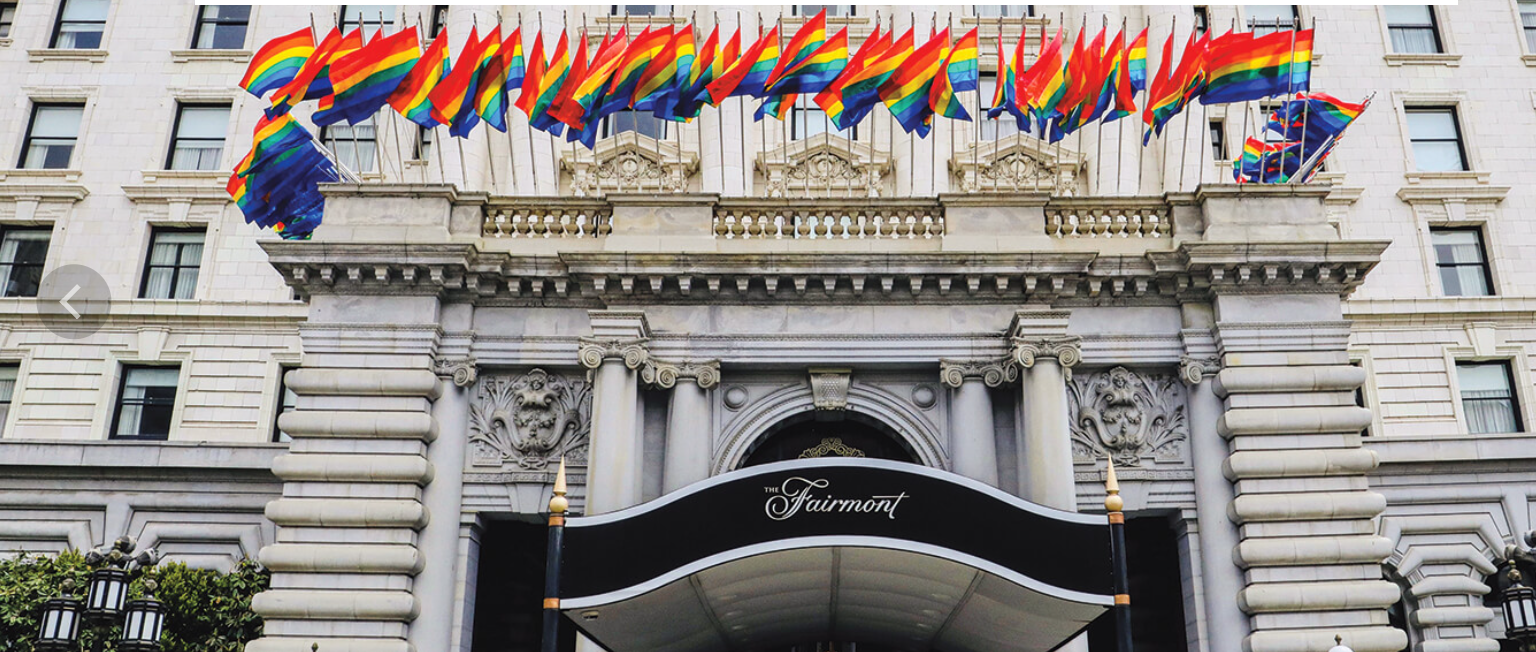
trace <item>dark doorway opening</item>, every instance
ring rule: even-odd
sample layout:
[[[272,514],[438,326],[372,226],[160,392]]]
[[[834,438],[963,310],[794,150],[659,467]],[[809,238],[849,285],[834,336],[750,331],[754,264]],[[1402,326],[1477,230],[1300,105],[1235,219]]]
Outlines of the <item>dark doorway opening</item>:
[[[480,551],[475,593],[472,652],[537,652],[541,646],[542,625],[541,620],[548,530],[544,523],[507,520],[488,521],[480,538]],[[564,623],[560,629],[560,652],[574,652],[576,645],[575,628]]]
[[[906,445],[904,441],[883,425],[856,415],[851,415],[837,419],[817,418],[814,414],[782,421],[750,450],[741,466],[747,467],[779,461],[819,457],[861,457],[918,463],[918,458]],[[841,647],[836,652],[844,652]]]
[[[1126,538],[1129,590],[1131,596],[1133,641],[1136,652],[1187,652],[1186,623],[1177,536],[1167,515],[1143,515],[1129,514],[1126,523]],[[1089,627],[1089,652],[1113,652],[1117,649],[1113,614],[1106,614]]]

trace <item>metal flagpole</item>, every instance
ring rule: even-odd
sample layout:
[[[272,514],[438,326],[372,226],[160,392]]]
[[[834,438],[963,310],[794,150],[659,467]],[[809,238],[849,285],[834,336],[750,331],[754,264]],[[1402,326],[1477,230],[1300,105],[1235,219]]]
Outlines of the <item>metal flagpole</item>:
[[[528,138],[528,143],[530,166],[530,172],[532,179],[531,195],[537,196],[540,192],[539,185],[539,176],[537,170],[535,139],[532,126],[532,116],[525,113],[525,128]],[[543,30],[542,17],[542,11],[537,11],[537,31],[536,37],[541,43]],[[533,90],[536,95],[540,92],[539,86],[542,85],[542,76],[539,83],[535,84]],[[540,61],[541,68],[547,75],[547,62]],[[542,50],[538,55],[543,58]],[[518,100],[522,101],[521,93]]]
[[[938,162],[937,140],[938,134],[939,117],[936,113],[933,118],[934,122],[934,139],[930,143],[931,162],[930,177],[930,188],[931,194],[937,195],[937,182],[941,172]],[[949,127],[948,134],[951,144],[952,156],[953,158],[954,135],[954,120],[945,120]],[[947,83],[947,61],[943,61],[938,74],[945,76]],[[946,28],[946,38],[950,38],[950,30],[952,26],[952,13]],[[943,173],[946,179],[947,186],[947,162]],[[936,28],[936,12],[932,19]]]
[[[511,188],[508,194],[514,195],[518,194],[518,186],[515,159],[515,147],[512,133],[512,126],[510,122],[514,114],[510,105],[510,93],[504,82],[502,93],[502,109],[504,113],[503,122],[506,128],[504,132],[508,149],[508,158],[507,158]],[[518,16],[518,25],[514,32],[518,40],[516,46],[520,50],[523,38],[521,33],[522,21],[520,10]],[[497,10],[498,28],[501,29],[502,19],[501,10]],[[502,47],[511,47],[504,40]],[[510,71],[503,70],[504,79]],[[526,75],[526,61],[523,70]],[[490,138],[488,132],[488,144]]]
[[[432,152],[438,160],[438,167],[440,182],[446,184],[446,163],[441,150],[441,141],[435,126],[431,128],[427,128],[416,125],[418,130],[424,129],[432,134]],[[422,15],[418,12],[418,22],[417,26],[419,30],[424,23]],[[423,175],[424,183],[427,178],[425,172]],[[418,47],[422,47],[419,42]]]
[[[748,157],[750,133],[749,126],[744,119],[744,98],[738,95],[736,103],[738,110],[738,123],[743,137],[740,142],[742,187],[741,197],[749,196],[750,175],[751,171]],[[738,9],[737,32],[740,33],[744,20],[744,14]],[[762,33],[760,13],[756,17],[760,39]],[[724,112],[722,99],[721,115],[723,119]]]
[[[1127,554],[1125,532],[1124,500],[1119,495],[1119,487],[1112,460],[1107,460],[1107,471],[1105,483],[1106,497],[1104,502],[1109,524],[1113,570],[1113,581],[1117,652],[1133,652],[1132,622],[1130,608]]]
[[[554,132],[548,132],[551,167],[552,191],[551,196],[558,196],[560,191],[559,185],[560,179],[560,173],[558,149],[558,134]],[[561,26],[562,36],[568,35],[568,13],[563,9]],[[585,24],[579,38],[586,39]],[[561,128],[559,132],[563,133],[565,129]],[[573,62],[570,67],[575,67]]]
[[[391,131],[394,136],[394,141],[398,162],[397,169],[400,175],[399,181],[403,183],[406,182],[403,167],[405,160],[403,153],[402,146],[403,140],[400,135],[397,114],[391,111],[386,113],[391,126]],[[408,20],[406,14],[402,10],[400,26],[402,31],[407,24]],[[419,37],[418,39],[418,50],[420,46]]]
[[[1102,155],[1102,132],[1104,123],[1101,115],[1099,122],[1095,125],[1096,139],[1095,168],[1095,178],[1096,192],[1102,195],[1103,176]],[[1101,16],[1101,32],[1107,30],[1107,13]],[[1100,60],[1097,65],[1103,66],[1103,58],[1105,54],[1102,50],[1096,54]],[[1102,85],[1099,90],[1101,96],[1103,92]],[[1102,98],[1095,98],[1095,104]]]
[[[1137,153],[1136,184],[1133,190],[1133,195],[1140,195],[1142,190],[1142,176],[1146,143],[1137,143],[1138,148]],[[1152,98],[1151,94],[1152,82],[1159,71],[1150,67],[1150,64],[1143,84],[1146,86],[1143,98],[1143,112],[1150,110]],[[1149,49],[1151,45],[1150,24],[1150,16],[1145,16],[1145,25],[1148,33]],[[1141,133],[1141,129],[1133,128],[1133,135]],[[1160,65],[1166,65],[1166,62],[1160,62]],[[1172,19],[1176,21],[1176,14]],[[1170,26],[1170,37],[1172,32]]]
[[[768,151],[766,135],[766,125],[756,118],[755,111],[752,119],[759,124],[759,152],[764,154]],[[764,34],[762,27],[762,18],[759,12],[757,19],[759,30],[759,41],[763,38]],[[746,105],[745,96],[742,96],[743,107],[742,108],[742,121],[747,124]],[[763,190],[765,197],[769,191],[766,183]],[[768,174],[765,168],[765,177]]]
[[[483,130],[487,135],[485,140],[486,145],[487,159],[487,168],[489,169],[492,180],[491,192],[495,193],[499,187],[498,175],[496,174],[490,135],[490,126],[487,122],[486,128]],[[477,102],[478,98],[470,97],[465,100],[471,103],[471,111],[478,111]],[[495,28],[497,32],[499,43],[501,34],[501,27],[499,11],[498,12],[498,22]],[[473,15],[472,19],[477,25],[477,21]],[[497,56],[501,56],[498,50]]]
[[[559,644],[560,604],[560,580],[562,569],[563,545],[563,529],[565,525],[565,513],[570,505],[566,497],[567,489],[565,462],[563,456],[557,471],[549,506],[544,595],[542,614],[542,629],[541,652],[558,652]]]
[[[1303,166],[1307,163],[1305,148],[1306,142],[1306,134],[1308,126],[1308,120],[1310,109],[1310,100],[1303,103],[1302,128],[1300,140],[1301,144],[1298,155]],[[1313,42],[1315,43],[1315,15],[1312,18],[1312,27],[1314,34]],[[1301,171],[1299,168],[1297,176],[1301,175]],[[1289,130],[1289,124],[1287,124],[1285,129]],[[1294,56],[1294,44],[1293,46],[1293,58]],[[1310,80],[1309,82],[1309,93],[1310,91]]]
[[[374,130],[374,147],[376,159],[382,161],[386,159],[380,140],[383,134],[380,125],[379,111],[377,109],[370,118],[373,122]],[[404,182],[403,167],[403,158],[397,158],[395,167],[400,181]],[[374,38],[382,38],[384,29],[383,10],[379,10],[379,31]],[[380,166],[380,173],[382,177],[386,170],[384,165],[381,161]],[[398,155],[398,141],[396,145]]]
[[[1284,177],[1285,162],[1289,148],[1284,146],[1285,140],[1284,133],[1289,130],[1291,100],[1293,99],[1294,87],[1295,53],[1297,26],[1292,26],[1291,33],[1290,53],[1286,68],[1287,80],[1287,88],[1285,106],[1285,123],[1282,127],[1282,148],[1279,162],[1280,166],[1279,174]],[[1279,29],[1279,19],[1276,18],[1276,28]]]

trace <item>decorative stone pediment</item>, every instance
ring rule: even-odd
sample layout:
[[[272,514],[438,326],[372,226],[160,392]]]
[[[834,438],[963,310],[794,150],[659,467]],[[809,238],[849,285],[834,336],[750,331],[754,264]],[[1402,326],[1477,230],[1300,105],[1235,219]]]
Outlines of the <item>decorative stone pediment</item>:
[[[21,175],[19,179],[7,179],[7,173],[0,173],[0,219],[13,223],[29,223],[52,222],[65,218],[74,205],[90,194],[86,187],[77,183],[53,183],[54,178],[34,179]],[[36,183],[32,181],[45,181]]]
[[[1071,434],[1074,456],[1084,460],[1112,459],[1116,465],[1138,467],[1146,460],[1157,462],[1176,462],[1181,460],[1183,444],[1189,437],[1184,386],[1175,374],[1135,372],[1124,367],[1115,367],[1107,370],[1080,374],[1067,384],[1070,412],[1073,416]]]
[[[757,168],[767,179],[767,196],[772,197],[800,196],[863,197],[881,197],[884,193],[884,179],[891,169],[890,154],[827,132],[789,143],[758,155]]]
[[[133,203],[140,219],[156,222],[175,223],[203,223],[215,221],[231,200],[225,188],[229,172],[177,171],[143,171],[142,176],[144,183],[122,186],[124,193]]]
[[[551,469],[564,457],[569,464],[585,465],[591,425],[592,394],[590,385],[584,381],[539,369],[534,369],[519,375],[489,375],[480,379],[470,410],[469,435],[473,466],[510,466],[525,470]]]
[[[600,196],[609,192],[637,192],[688,193],[690,180],[698,168],[698,154],[684,151],[674,142],[660,141],[632,130],[599,141],[591,152],[582,148],[562,152],[562,169],[568,174],[571,191],[577,197]]]
[[[1418,218],[1432,225],[1481,223],[1491,218],[1497,205],[1505,199],[1511,187],[1487,185],[1485,178],[1468,175],[1468,178],[1451,178],[1442,183],[1418,182],[1401,188],[1397,193],[1399,199],[1410,205]],[[1418,176],[1424,176],[1429,173],[1422,173]]]
[[[1083,162],[1081,155],[1058,144],[1052,145],[1031,136],[1015,134],[994,141],[978,142],[956,153],[950,161],[950,171],[957,186],[965,193],[1040,191],[1059,196],[1074,196],[1078,194]]]

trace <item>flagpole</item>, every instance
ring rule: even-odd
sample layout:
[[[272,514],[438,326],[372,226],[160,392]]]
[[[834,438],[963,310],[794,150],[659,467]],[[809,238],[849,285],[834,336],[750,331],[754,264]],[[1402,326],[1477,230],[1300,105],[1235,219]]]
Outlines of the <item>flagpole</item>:
[[[518,182],[515,161],[515,146],[511,122],[514,113],[511,109],[510,93],[505,81],[510,69],[503,69],[503,75],[502,102],[504,131],[508,152],[508,165],[511,188],[508,194],[513,195],[519,194]],[[521,25],[522,27],[521,12],[518,12],[518,27],[513,31],[517,39],[516,47],[520,51],[522,43]],[[502,13],[497,9],[498,25],[500,31],[502,24]],[[508,43],[503,39],[502,48],[509,47]],[[523,74],[526,75],[526,62],[525,60]],[[488,144],[490,138],[488,133]]]
[[[400,176],[399,180],[402,184],[406,182],[403,166],[405,161],[402,148],[402,139],[399,133],[398,123],[393,112],[388,112],[391,131],[395,138],[394,144],[397,154],[397,170]],[[402,10],[401,17],[401,31],[408,22],[405,14]],[[419,47],[419,37],[418,39],[418,49]],[[379,113],[376,111],[375,116]]]
[[[494,165],[489,123],[487,123],[485,131],[487,138],[485,139],[487,156],[487,164],[492,180],[491,192],[494,194],[499,188],[499,182]],[[478,112],[478,97],[469,97],[465,100],[470,102],[472,111]],[[500,43],[501,29],[499,11],[498,12],[498,22],[495,28]],[[477,16],[472,14],[472,21],[477,29]],[[477,83],[476,88],[476,95],[481,91]],[[475,74],[479,76],[478,64]],[[499,49],[495,56],[500,56]]]
[[[750,126],[745,120],[744,116],[745,98],[737,95],[736,102],[739,127],[743,137],[740,143],[741,167],[742,179],[741,196],[745,197],[750,196],[751,177],[752,171],[748,157],[750,136]],[[738,9],[737,31],[739,32],[744,22],[744,14]],[[759,32],[759,40],[762,35],[761,16],[755,12],[755,19]]]
[[[374,124],[374,148],[376,158],[383,161],[385,157],[381,142],[382,132],[380,125],[379,111],[377,108],[370,117]],[[404,182],[403,165],[403,157],[397,157],[396,168],[400,182]],[[384,29],[383,13],[380,9],[379,14],[380,26],[375,38],[382,38]],[[381,177],[385,171],[385,166],[381,162]],[[397,142],[396,147],[398,156],[399,151]]]
[[[1303,166],[1307,163],[1305,148],[1306,144],[1306,134],[1308,126],[1308,120],[1310,109],[1310,100],[1303,103],[1302,130],[1300,137],[1300,150],[1298,154]],[[1315,15],[1312,18],[1313,42],[1316,43],[1315,26]],[[1284,129],[1289,130],[1289,116]],[[1302,172],[1299,168],[1297,175],[1300,176]],[[1310,93],[1310,77],[1309,80],[1309,88],[1308,92]]]
[[[1102,195],[1103,176],[1102,155],[1102,132],[1104,123],[1102,113],[1095,127],[1096,136],[1095,171],[1095,193]],[[1107,13],[1101,16],[1101,33],[1107,32]],[[1099,59],[1099,65],[1102,69],[1105,53],[1102,49],[1097,55]],[[1102,83],[1099,91],[1100,97],[1095,97],[1095,109],[1103,93]]]
[[[937,195],[937,183],[940,173],[936,140],[939,115],[935,114],[935,142],[930,143],[931,161],[930,185],[932,194]],[[948,135],[951,142],[952,159],[954,154],[954,120],[947,120],[949,126]],[[946,55],[938,74],[944,76],[946,85],[948,81],[948,57]],[[951,37],[950,32],[952,28],[952,13],[947,20],[946,35],[946,41]],[[946,162],[944,173],[946,180],[946,189],[948,185],[948,175]],[[936,11],[933,18],[936,27]],[[938,83],[937,78],[929,84]]]
[[[435,126],[429,129],[412,122],[411,124],[416,126],[418,130],[425,130],[430,131],[433,135],[433,144],[432,148],[438,160],[438,167],[440,183],[445,184],[446,180],[445,172],[446,164],[441,151],[441,139],[438,137]],[[418,21],[417,26],[419,30],[424,23],[422,15],[418,12]],[[428,177],[424,170],[423,175],[423,182],[427,181]],[[420,42],[418,42],[418,49],[425,52]],[[427,166],[430,167],[430,161]],[[420,131],[418,131],[418,139]]]
[[[535,196],[539,195],[539,176],[537,172],[536,150],[532,128],[532,116],[525,112],[525,130],[527,134],[528,148],[530,152],[530,172],[532,179],[532,186],[530,195]],[[543,29],[542,18],[542,11],[537,12],[538,25],[536,37],[536,42],[542,43],[542,33]],[[535,84],[533,89],[536,96],[540,91],[539,87],[542,83],[543,74],[547,72],[547,62],[541,62],[541,68],[545,71],[541,75],[539,82]],[[540,46],[539,58],[543,58],[542,46]],[[521,12],[518,17],[521,23]],[[523,99],[520,92],[519,100]]]

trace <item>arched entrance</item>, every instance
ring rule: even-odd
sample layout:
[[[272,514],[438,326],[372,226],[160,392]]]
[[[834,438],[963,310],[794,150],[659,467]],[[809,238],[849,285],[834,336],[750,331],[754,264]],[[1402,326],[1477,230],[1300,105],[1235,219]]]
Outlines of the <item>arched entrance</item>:
[[[872,419],[857,415],[835,420],[818,419],[813,415],[803,415],[783,420],[751,446],[741,464],[743,468],[779,461],[828,457],[854,457],[920,463],[918,457],[905,442],[888,427]]]

